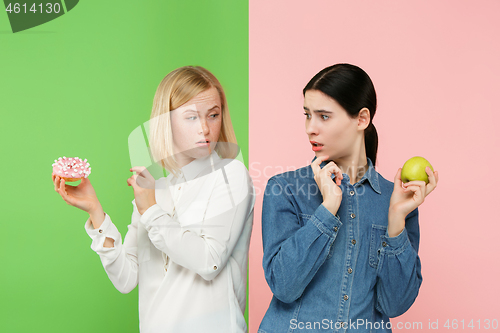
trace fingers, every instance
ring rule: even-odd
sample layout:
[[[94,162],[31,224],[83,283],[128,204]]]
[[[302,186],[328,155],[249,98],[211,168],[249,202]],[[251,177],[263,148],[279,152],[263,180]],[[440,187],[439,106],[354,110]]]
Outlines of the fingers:
[[[321,169],[320,165],[323,161],[327,159],[329,157],[326,155],[316,158],[311,164],[311,167],[313,171],[314,175],[318,175]]]
[[[52,176],[52,179],[54,184],[54,188],[57,193],[57,190],[59,186],[60,177],[55,175],[54,173]]]
[[[409,186],[415,185],[416,186],[424,186],[426,185],[425,181],[415,180],[414,181],[410,181],[406,183],[403,183],[403,187],[405,188]]]
[[[394,189],[403,187],[402,186],[401,173],[402,168],[399,168],[394,178]]]
[[[413,192],[413,198],[418,204],[419,205],[424,202],[425,196],[422,194],[425,193],[425,186],[411,185],[410,186],[406,186],[408,187],[404,189],[404,192],[408,193],[409,192]]]
[[[65,180],[63,179],[61,179],[59,183],[59,192],[62,196],[63,194],[67,196],[67,193],[65,187]],[[64,199],[64,196],[63,197]]]
[[[341,180],[343,179],[342,170],[332,161],[333,162],[329,162],[321,171],[321,172],[325,172],[330,179],[331,177],[332,176],[330,175],[335,174],[336,180],[336,184],[340,186],[341,184]]]
[[[428,176],[429,180],[429,182],[426,187],[425,194],[426,196],[430,193],[436,188],[438,180],[438,173],[437,171],[431,172],[433,171],[428,167],[427,166],[425,170]]]
[[[146,178],[153,179],[152,175],[149,172],[146,167],[142,166],[135,166],[130,169],[131,172],[136,172],[136,175]]]
[[[61,196],[66,203],[70,205],[74,205],[73,198],[70,197],[67,192],[65,186],[65,180],[63,179],[61,179],[59,185],[59,187],[57,191]]]
[[[132,167],[130,170],[131,172],[142,173],[143,170],[146,169],[144,166],[134,166],[136,167]]]
[[[155,178],[151,175],[146,167],[142,166],[138,166],[131,168],[130,171],[135,171],[136,173],[135,184],[140,187],[150,189],[154,189],[155,187]]]
[[[337,185],[341,186],[340,185],[343,178],[342,171],[333,161],[330,162],[322,168],[321,169],[320,164],[329,158],[328,154],[317,158],[311,163],[311,167],[314,173],[315,177],[320,176],[323,171],[323,175],[329,177],[331,180],[331,175],[335,173],[336,181]]]
[[[135,175],[133,175],[127,179],[127,183],[129,187],[130,186],[134,187],[134,186],[136,183],[136,178],[139,176]]]

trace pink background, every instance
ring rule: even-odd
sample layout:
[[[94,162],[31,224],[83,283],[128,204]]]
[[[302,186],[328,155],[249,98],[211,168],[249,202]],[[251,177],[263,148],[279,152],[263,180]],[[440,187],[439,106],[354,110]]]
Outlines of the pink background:
[[[250,332],[256,332],[271,299],[271,293],[264,278],[262,267],[261,216],[262,194],[268,179],[274,174],[308,165],[314,156],[304,130],[303,101],[301,91],[310,78],[320,70],[335,63],[346,62],[360,66],[371,76],[377,92],[378,107],[374,122],[379,134],[379,149],[377,169],[385,178],[392,181],[397,170],[409,158],[416,155],[425,156],[441,174],[437,188],[420,208],[421,241],[419,254],[422,262],[423,283],[418,297],[411,309],[404,315],[391,320],[393,324],[411,322],[423,322],[423,332],[428,331],[428,323],[438,321],[439,331],[443,331],[446,320],[457,319],[461,329],[463,319],[466,327],[472,319],[477,331],[479,319],[482,331],[488,320],[500,319],[500,288],[497,282],[500,269],[498,198],[499,135],[500,55],[499,39],[500,33],[500,1],[405,1],[367,0],[344,1],[328,0],[320,1],[250,0],[250,170],[258,193],[250,256]]]

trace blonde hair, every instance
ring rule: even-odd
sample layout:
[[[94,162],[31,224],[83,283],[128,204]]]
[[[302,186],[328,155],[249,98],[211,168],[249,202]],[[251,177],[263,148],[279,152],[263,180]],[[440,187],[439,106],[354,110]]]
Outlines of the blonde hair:
[[[227,142],[232,144],[217,144],[215,150],[221,158],[235,158],[239,151],[236,139],[232,125],[224,91],[220,83],[217,79],[211,72],[204,68],[199,66],[184,66],[173,71],[166,76],[160,83],[156,91],[154,98],[150,122],[150,147],[152,156],[154,160],[159,162],[161,166],[170,172],[176,174],[181,170],[175,158],[174,154],[171,121],[169,112],[176,109],[187,102],[200,93],[214,87],[216,88],[219,94],[221,102],[221,129],[218,142]]]

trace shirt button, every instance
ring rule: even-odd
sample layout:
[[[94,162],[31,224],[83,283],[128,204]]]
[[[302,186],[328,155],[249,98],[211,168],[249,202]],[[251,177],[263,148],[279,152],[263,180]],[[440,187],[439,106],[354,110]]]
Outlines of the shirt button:
[[[384,240],[384,242],[382,242],[382,246],[385,247],[387,246],[387,244]]]
[[[351,197],[352,196],[353,196],[355,192],[352,190],[350,192]]]
[[[348,273],[351,274],[353,270],[351,269],[353,268],[348,268]]]
[[[178,189],[179,190],[182,188],[179,186]]]
[[[348,295],[344,295],[343,298],[344,300],[348,300]]]
[[[99,229],[98,232],[101,233],[104,231],[101,229]]]
[[[338,231],[338,227],[335,226],[334,228],[334,232],[337,232]]]
[[[354,245],[356,244],[356,240],[354,239],[350,242]]]
[[[354,213],[350,213],[352,214],[350,215],[352,219],[354,219],[356,215]]]
[[[217,266],[215,264],[213,267],[214,270],[217,270]]]

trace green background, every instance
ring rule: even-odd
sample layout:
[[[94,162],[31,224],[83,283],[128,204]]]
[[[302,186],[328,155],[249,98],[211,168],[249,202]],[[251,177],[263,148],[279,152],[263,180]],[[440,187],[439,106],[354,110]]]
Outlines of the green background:
[[[244,159],[248,160],[248,1],[111,1],[80,1],[72,11],[46,24],[13,34],[5,10],[0,15],[0,49],[1,171],[4,178],[1,194],[2,215],[0,332],[138,332],[138,300],[137,289],[125,295],[117,291],[108,278],[97,254],[90,249],[91,240],[83,228],[88,214],[66,204],[54,190],[51,178],[53,160],[63,155],[87,158],[92,168],[91,180],[104,209],[110,216],[124,237],[131,217],[133,192],[126,182],[131,175],[127,139],[132,130],[149,119],[155,91],[162,78],[175,68],[186,65],[201,65],[212,71],[225,87],[234,128]]]

